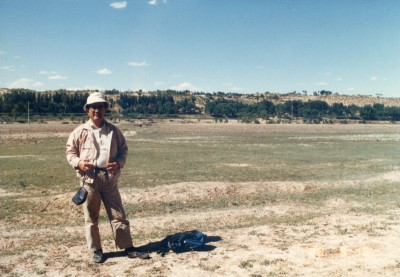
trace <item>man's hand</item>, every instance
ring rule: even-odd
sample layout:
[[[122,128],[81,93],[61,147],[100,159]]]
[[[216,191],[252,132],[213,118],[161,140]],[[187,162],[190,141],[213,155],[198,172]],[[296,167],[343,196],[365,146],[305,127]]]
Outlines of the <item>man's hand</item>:
[[[108,163],[107,166],[107,171],[113,174],[115,174],[118,169],[120,168],[120,164],[117,162],[111,162],[113,163]]]
[[[80,160],[78,164],[79,169],[84,172],[88,171],[89,170],[90,170],[93,166],[94,165],[87,160]]]

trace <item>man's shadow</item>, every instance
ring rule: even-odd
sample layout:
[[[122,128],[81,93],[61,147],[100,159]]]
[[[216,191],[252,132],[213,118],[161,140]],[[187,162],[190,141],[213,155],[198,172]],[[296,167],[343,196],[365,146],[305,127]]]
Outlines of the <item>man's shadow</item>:
[[[102,263],[103,263],[109,259],[114,258],[125,257],[128,255],[124,252],[126,251],[117,251],[113,252],[105,252],[103,255],[103,259]]]
[[[163,256],[169,252],[168,245],[168,239],[175,234],[170,235],[159,241],[151,242],[145,245],[140,246],[136,247],[137,251],[149,253],[157,253]],[[215,250],[216,246],[208,244],[208,243],[215,242],[222,240],[221,236],[205,236],[205,244],[190,251],[203,252],[209,252]],[[128,255],[123,251],[112,252],[104,253],[103,258],[104,263],[107,259],[114,258],[124,257]],[[187,252],[189,251],[184,251]],[[180,252],[183,253],[185,252]]]

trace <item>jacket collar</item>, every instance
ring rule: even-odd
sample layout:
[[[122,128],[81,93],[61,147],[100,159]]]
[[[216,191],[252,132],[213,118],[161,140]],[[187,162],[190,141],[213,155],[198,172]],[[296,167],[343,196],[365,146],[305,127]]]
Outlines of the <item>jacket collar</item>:
[[[94,126],[95,126],[93,122],[92,122],[90,118],[84,125],[84,129],[86,129],[91,130],[93,125]],[[103,126],[101,127],[107,127],[109,124],[104,118]]]

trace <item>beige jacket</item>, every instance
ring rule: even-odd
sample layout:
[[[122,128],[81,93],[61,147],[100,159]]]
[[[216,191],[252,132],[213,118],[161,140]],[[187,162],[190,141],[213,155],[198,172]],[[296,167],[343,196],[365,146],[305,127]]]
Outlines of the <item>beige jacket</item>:
[[[95,138],[91,126],[91,119],[75,129],[70,135],[66,145],[66,157],[69,163],[76,171],[79,178],[83,181],[89,183],[93,183],[95,173],[95,169],[85,172],[81,171],[78,166],[79,160],[88,160],[96,165],[96,160],[99,150],[94,142]],[[125,165],[128,152],[126,141],[121,131],[114,125],[105,121],[104,126],[108,134],[108,140],[110,144],[109,162],[118,162],[121,169]],[[116,181],[120,174],[120,169],[118,169],[115,175],[109,173],[109,181]]]

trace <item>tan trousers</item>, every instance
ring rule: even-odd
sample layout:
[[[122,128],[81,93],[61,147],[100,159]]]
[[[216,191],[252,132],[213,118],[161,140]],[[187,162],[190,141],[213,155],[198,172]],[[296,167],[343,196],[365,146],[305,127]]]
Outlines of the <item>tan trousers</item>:
[[[123,208],[120,194],[117,186],[117,182],[109,182],[107,173],[99,172],[96,177],[93,184],[85,183],[83,185],[88,192],[87,199],[83,205],[83,209],[85,221],[86,241],[87,239],[88,248],[93,251],[100,249],[101,245],[100,235],[98,226],[99,214],[102,201],[110,221],[116,246],[120,249],[124,249],[133,246],[129,225],[129,222],[126,218],[125,212]]]

